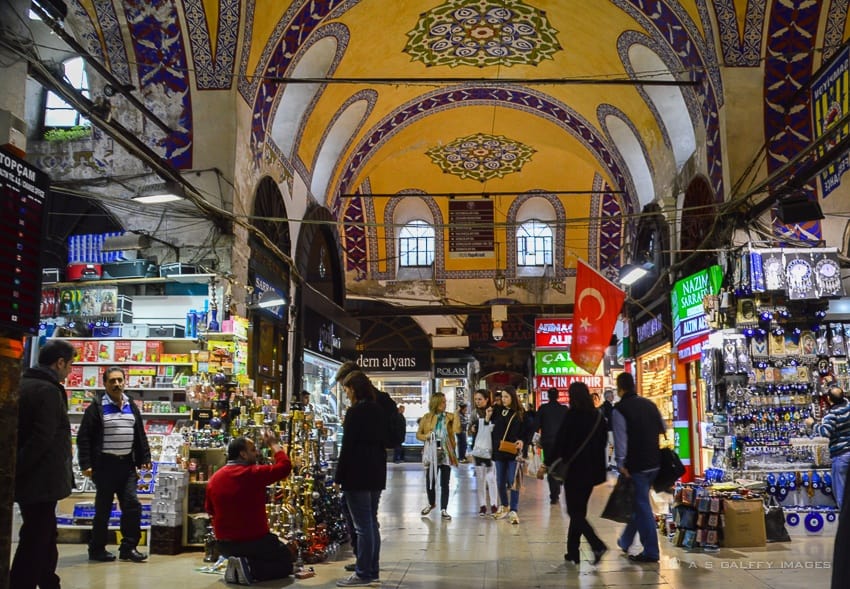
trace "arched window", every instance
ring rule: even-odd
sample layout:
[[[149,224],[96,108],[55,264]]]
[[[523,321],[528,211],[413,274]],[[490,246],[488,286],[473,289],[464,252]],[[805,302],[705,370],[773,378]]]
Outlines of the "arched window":
[[[548,224],[536,219],[532,219],[522,223],[518,226],[516,239],[517,249],[517,266],[543,266],[552,264],[553,240],[552,228]]]
[[[44,114],[44,126],[50,128],[66,128],[78,126],[89,126],[90,122],[70,105],[57,95],[48,90],[46,98]],[[64,61],[63,65],[66,81],[85,96],[89,98],[88,84],[83,58],[77,57]]]
[[[414,220],[407,223],[399,232],[399,264],[400,268],[428,267],[433,264],[435,252],[435,232],[433,227],[424,220]]]

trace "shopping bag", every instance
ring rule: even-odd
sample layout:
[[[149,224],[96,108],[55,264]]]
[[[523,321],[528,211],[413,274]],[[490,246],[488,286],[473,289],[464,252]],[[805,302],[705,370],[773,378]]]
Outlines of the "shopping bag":
[[[484,425],[485,420],[483,418],[479,418],[478,427],[474,446],[469,453],[471,456],[483,459],[492,459],[492,439],[491,437],[492,425]]]
[[[634,497],[634,483],[631,477],[621,475],[617,480],[616,484],[608,500],[601,516],[602,518],[621,523],[628,523],[631,517],[633,511]]]
[[[765,508],[765,520],[766,542],[787,542],[792,541],[785,525],[786,521],[784,511],[777,501],[775,497],[771,496],[770,502]]]
[[[674,484],[685,472],[685,468],[676,452],[669,448],[662,448],[660,451],[660,467],[652,486],[656,492],[664,492],[669,490]]]
[[[536,447],[532,446],[528,454],[528,457],[526,463],[526,474],[531,477],[536,477],[542,463],[541,462],[540,457],[537,451]]]
[[[438,464],[436,441],[433,433],[424,443],[422,454],[422,460],[423,464],[426,469],[432,464]]]

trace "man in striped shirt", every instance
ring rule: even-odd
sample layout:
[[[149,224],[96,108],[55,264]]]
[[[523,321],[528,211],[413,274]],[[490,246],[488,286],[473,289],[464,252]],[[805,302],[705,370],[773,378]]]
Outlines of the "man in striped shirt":
[[[840,509],[842,505],[844,492],[850,458],[850,403],[845,399],[844,392],[840,387],[834,385],[829,387],[828,398],[830,408],[819,424],[814,425],[813,430],[814,435],[828,438],[830,455],[832,462],[832,473],[833,494]],[[810,417],[806,422],[810,425],[814,422]]]
[[[124,392],[125,374],[121,367],[114,366],[106,369],[103,376],[106,393],[95,397],[85,411],[77,436],[79,465],[84,475],[92,478],[96,486],[95,513],[89,545],[89,560],[104,562],[115,561],[115,555],[106,550],[108,527],[114,497],[117,495],[121,512],[120,529],[122,537],[119,549],[119,559],[142,563],[148,556],[136,550],[141,536],[141,505],[137,496],[138,468],[151,469],[151,454],[139,409]]]

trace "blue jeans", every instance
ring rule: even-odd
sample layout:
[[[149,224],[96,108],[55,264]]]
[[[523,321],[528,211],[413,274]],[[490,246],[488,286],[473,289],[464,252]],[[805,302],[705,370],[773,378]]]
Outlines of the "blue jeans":
[[[844,491],[846,484],[848,469],[850,466],[850,451],[832,458],[832,466],[831,470],[833,493],[835,499],[840,510],[842,506]]]
[[[497,485],[501,506],[508,506],[508,489],[512,486],[516,472],[517,464],[516,460],[494,460],[496,471]],[[515,490],[510,490],[510,511],[518,511],[518,502],[519,492]]]
[[[357,538],[355,573],[362,579],[371,580],[379,579],[379,561],[381,540],[378,523],[377,512],[381,491],[344,491],[344,495],[354,526]]]
[[[655,559],[660,557],[657,529],[655,518],[650,502],[649,495],[650,487],[660,469],[656,468],[648,471],[630,473],[634,483],[634,510],[628,523],[618,540],[618,545],[624,550],[628,550],[634,539],[635,533],[639,535],[643,550],[642,555]]]

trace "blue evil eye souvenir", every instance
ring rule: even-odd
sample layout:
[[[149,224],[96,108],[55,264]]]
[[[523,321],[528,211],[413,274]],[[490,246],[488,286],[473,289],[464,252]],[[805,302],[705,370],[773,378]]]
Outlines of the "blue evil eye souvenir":
[[[824,518],[820,513],[816,513],[812,512],[814,513],[810,513],[805,517],[804,524],[806,531],[812,534],[816,534],[823,530],[824,522]]]
[[[837,514],[833,511],[831,511],[826,514],[826,521],[831,523],[836,521],[837,519]]]
[[[792,491],[796,489],[797,485],[796,478],[796,473],[793,473],[788,475],[787,480],[788,485],[788,489]]]
[[[800,517],[798,513],[794,512],[790,512],[786,514],[786,524],[792,527],[798,526],[800,522]]]
[[[823,478],[823,493],[827,495],[831,496],[833,495],[832,480],[830,473],[824,473]]]
[[[815,472],[812,476],[812,488],[815,489],[819,489],[821,486],[821,478],[819,474],[820,473]]]
[[[769,473],[766,478],[768,485],[768,491],[770,494],[775,496],[777,494],[776,477],[774,473]]]

